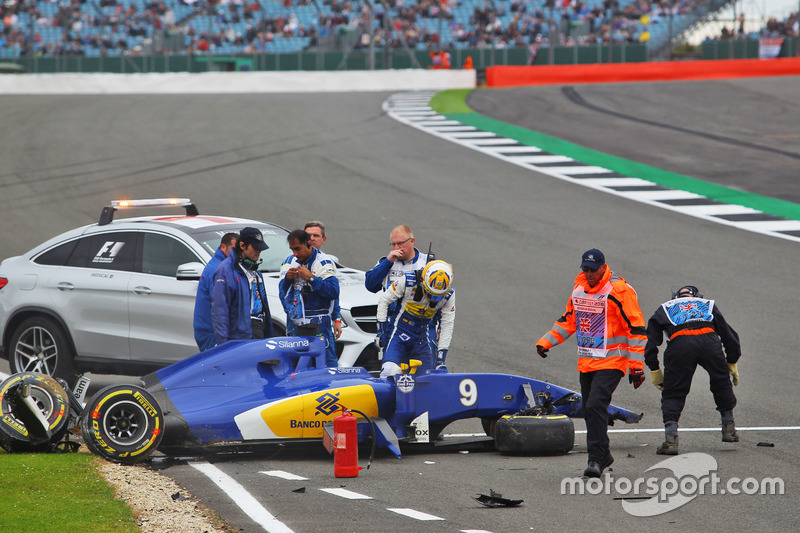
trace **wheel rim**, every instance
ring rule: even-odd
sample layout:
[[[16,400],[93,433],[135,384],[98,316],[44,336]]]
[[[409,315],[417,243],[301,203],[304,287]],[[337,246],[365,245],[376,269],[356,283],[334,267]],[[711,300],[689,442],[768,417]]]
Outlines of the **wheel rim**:
[[[129,445],[138,441],[148,430],[149,426],[149,422],[145,412],[139,404],[129,401],[117,403],[108,410],[103,417],[103,427],[107,435],[111,441],[118,445]]]
[[[54,406],[51,398],[47,391],[37,387],[31,387],[30,391],[30,395],[33,399],[36,405],[46,419],[50,417],[53,412]]]
[[[55,340],[49,331],[42,327],[36,326],[27,329],[21,334],[15,347],[15,361],[17,370],[21,372],[37,372],[49,375],[53,375],[58,360],[58,348]]]

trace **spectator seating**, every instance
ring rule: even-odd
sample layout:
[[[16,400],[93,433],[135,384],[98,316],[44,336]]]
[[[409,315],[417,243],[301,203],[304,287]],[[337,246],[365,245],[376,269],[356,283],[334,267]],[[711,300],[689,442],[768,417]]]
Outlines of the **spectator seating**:
[[[42,55],[77,54],[90,56],[150,53],[294,53],[314,45],[319,37],[331,36],[345,26],[356,34],[349,42],[356,46],[364,45],[357,37],[367,24],[365,1],[360,0],[225,0],[209,8],[204,0],[133,0],[89,0],[84,3],[22,0],[14,4],[0,3],[0,56],[12,57],[32,51]],[[557,39],[557,44],[591,44],[612,41],[640,42],[646,34],[650,50],[658,50],[707,13],[710,5],[716,10],[729,0],[681,0],[672,4],[674,9],[672,17],[661,11],[661,3],[647,0],[560,0],[551,8],[542,0],[446,0],[440,12],[439,0],[387,0],[387,4],[371,2],[375,7],[376,44],[397,47],[407,44],[417,49],[521,46]],[[168,47],[160,37],[166,33],[184,35]],[[386,16],[389,23],[382,26],[384,4],[389,6]]]

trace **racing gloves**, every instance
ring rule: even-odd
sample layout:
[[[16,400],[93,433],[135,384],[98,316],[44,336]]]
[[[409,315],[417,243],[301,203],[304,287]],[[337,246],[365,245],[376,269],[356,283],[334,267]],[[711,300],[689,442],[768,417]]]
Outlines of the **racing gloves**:
[[[633,385],[635,389],[638,389],[645,380],[643,369],[639,368],[629,368],[628,372],[629,382]]]
[[[739,380],[739,374],[738,370],[737,363],[727,363],[729,373],[732,378],[732,382],[734,386],[738,386]]]
[[[549,350],[540,345],[537,345],[536,347],[538,355],[543,358],[546,358]]]
[[[658,389],[663,391],[663,386],[664,376],[663,371],[660,367],[659,369],[650,371],[650,379],[652,384]]]

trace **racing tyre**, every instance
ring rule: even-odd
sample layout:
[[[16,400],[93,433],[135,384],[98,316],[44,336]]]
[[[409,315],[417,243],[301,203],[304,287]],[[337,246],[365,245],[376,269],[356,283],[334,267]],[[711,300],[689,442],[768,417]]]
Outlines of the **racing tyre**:
[[[11,373],[36,372],[62,378],[69,384],[73,384],[76,378],[71,344],[68,337],[54,319],[43,316],[36,316],[23,321],[13,334],[10,340],[8,351],[8,356]]]
[[[494,436],[496,448],[502,453],[510,455],[558,455],[567,453],[574,447],[574,428],[572,420],[564,415],[521,416],[514,415],[501,417],[495,424]]]
[[[484,431],[487,436],[494,437],[495,433],[496,424],[498,419],[497,417],[482,417],[481,420],[482,427]]]
[[[87,402],[81,420],[81,429],[84,442],[92,452],[114,462],[125,464],[133,464],[147,458],[158,446],[163,435],[164,423],[163,412],[156,399],[143,388],[131,385],[113,385],[100,390]]]
[[[9,452],[30,452],[47,451],[53,448],[57,442],[63,438],[68,429],[69,407],[67,394],[63,387],[53,378],[43,374],[31,372],[26,372],[13,375],[0,384],[0,405],[3,409],[0,413],[0,447]],[[31,396],[47,422],[47,429],[50,439],[44,442],[33,443],[28,431],[23,422],[15,417],[9,404],[9,390],[22,385],[29,385]]]

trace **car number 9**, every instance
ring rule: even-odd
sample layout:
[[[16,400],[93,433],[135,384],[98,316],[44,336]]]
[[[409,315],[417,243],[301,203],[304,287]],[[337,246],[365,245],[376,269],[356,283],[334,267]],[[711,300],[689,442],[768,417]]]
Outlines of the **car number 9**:
[[[459,389],[461,396],[460,402],[465,406],[472,406],[477,400],[477,386],[475,382],[471,379],[465,379],[460,382]]]

